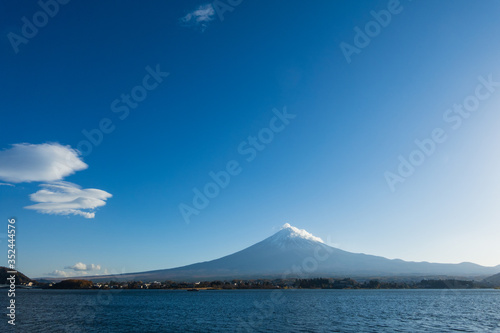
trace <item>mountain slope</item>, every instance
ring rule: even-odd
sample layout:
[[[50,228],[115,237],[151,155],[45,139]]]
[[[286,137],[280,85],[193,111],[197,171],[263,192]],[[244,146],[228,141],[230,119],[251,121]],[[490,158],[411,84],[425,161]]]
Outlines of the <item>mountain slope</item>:
[[[488,277],[483,280],[483,282],[490,284],[495,287],[500,287],[500,273],[492,276]]]
[[[6,279],[13,275],[7,272],[12,270],[6,267],[0,266],[0,284],[10,284],[10,282]],[[26,284],[30,282],[37,282],[33,280],[32,280],[25,275],[20,272],[17,272],[15,280],[15,283],[19,285],[20,284]]]
[[[349,252],[328,246],[321,239],[310,234],[306,231],[285,224],[279,232],[264,240],[236,253],[214,260],[176,268],[110,276],[81,277],[95,281],[113,280],[134,280],[151,281],[178,280],[191,281],[195,280],[261,278],[314,277],[322,276],[335,277],[392,276],[436,276],[440,275],[469,277],[476,276],[486,276],[500,272],[500,265],[495,267],[485,267],[471,263],[451,264],[442,264],[423,262],[408,262],[397,259],[393,260],[377,256]]]

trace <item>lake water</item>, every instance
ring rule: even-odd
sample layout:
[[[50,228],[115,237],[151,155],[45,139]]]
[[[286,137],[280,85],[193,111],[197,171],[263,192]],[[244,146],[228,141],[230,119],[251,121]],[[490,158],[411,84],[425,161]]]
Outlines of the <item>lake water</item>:
[[[0,324],[0,331],[31,332],[458,332],[500,332],[500,290],[290,290],[276,291],[264,290],[204,291],[195,292],[158,290],[125,290],[121,291],[73,290],[21,290],[16,292],[17,315],[15,329],[8,327],[5,316]]]

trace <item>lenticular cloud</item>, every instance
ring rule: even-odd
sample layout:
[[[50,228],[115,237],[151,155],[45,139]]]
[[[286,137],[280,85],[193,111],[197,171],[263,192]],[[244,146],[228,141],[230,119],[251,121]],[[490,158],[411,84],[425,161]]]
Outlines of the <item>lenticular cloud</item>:
[[[30,199],[38,204],[27,206],[24,208],[35,210],[40,213],[60,215],[79,215],[88,218],[95,218],[94,210],[98,207],[106,205],[106,200],[112,196],[110,193],[97,189],[81,189],[78,185],[68,182],[61,181],[49,184],[41,184],[42,189],[30,195]]]
[[[78,171],[86,169],[88,165],[81,160],[79,152],[69,146],[65,146],[58,143],[30,144],[26,143],[13,144],[11,148],[0,151],[0,181],[10,182],[0,184],[14,186],[9,183],[38,182],[45,182],[40,185],[42,189],[30,195],[31,200],[37,203],[24,208],[46,214],[65,215],[78,215],[88,218],[95,218],[95,208],[106,205],[106,200],[113,195],[98,189],[82,189],[77,184],[61,181],[65,177],[71,175]]]
[[[11,149],[0,150],[0,180],[13,183],[30,182],[50,182],[59,180],[78,171],[86,169],[89,166],[81,160],[79,156],[79,152],[69,146],[64,146],[56,143],[32,144],[24,143],[12,145]]]

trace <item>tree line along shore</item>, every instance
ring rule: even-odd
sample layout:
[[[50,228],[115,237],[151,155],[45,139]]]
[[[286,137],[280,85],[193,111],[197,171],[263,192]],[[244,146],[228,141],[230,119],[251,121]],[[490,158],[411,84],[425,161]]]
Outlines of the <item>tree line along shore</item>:
[[[302,279],[298,278],[280,279],[250,279],[244,280],[240,279],[203,281],[196,282],[158,281],[148,282],[136,281],[122,282],[118,281],[94,282],[90,280],[74,279],[67,279],[56,283],[33,280],[17,271],[15,284],[22,287],[31,288],[54,289],[156,289],[179,290],[187,289],[206,290],[260,289],[459,289],[500,288],[500,282],[496,283],[484,281],[465,280],[450,278],[428,278],[419,280],[407,281],[401,279],[395,281],[388,278],[374,278],[357,281],[351,278],[310,278]],[[7,280],[10,276],[6,267],[0,267],[0,285],[10,284]]]
[[[270,280],[265,279],[220,281],[222,280],[193,282],[158,281],[145,283],[141,281],[124,282],[112,281],[101,283],[94,283],[88,280],[69,279],[56,283],[36,283],[31,286],[46,289],[155,289],[178,290],[219,290],[264,289],[470,289],[489,288],[500,287],[489,284],[480,282],[466,280],[446,279],[426,279],[416,282],[387,282],[374,279],[361,282],[348,278],[343,279],[323,278],[311,278],[307,279],[288,279],[284,280],[280,279]]]

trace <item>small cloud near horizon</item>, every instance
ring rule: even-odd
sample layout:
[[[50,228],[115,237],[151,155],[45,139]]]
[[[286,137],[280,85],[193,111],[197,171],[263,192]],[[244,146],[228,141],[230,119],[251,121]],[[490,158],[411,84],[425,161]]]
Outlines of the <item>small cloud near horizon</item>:
[[[67,274],[69,273],[64,271],[58,270],[54,270],[53,272],[49,273],[47,273],[48,276],[61,277],[67,277],[71,275]]]
[[[14,187],[15,185],[8,183],[0,183],[0,186],[9,186]]]
[[[71,266],[66,266],[65,269],[71,269],[75,271],[92,271],[101,270],[101,266],[100,265],[90,264],[85,264],[81,262],[79,262]]]
[[[100,265],[94,264],[86,264],[79,262],[71,266],[64,267],[64,270],[55,270],[49,273],[45,274],[48,277],[74,277],[82,276],[105,275],[109,275],[108,269],[104,268]],[[72,271],[66,271],[70,269]]]
[[[200,6],[195,10],[189,13],[180,19],[181,25],[188,27],[200,28],[203,33],[208,26],[210,22],[214,20],[215,12],[214,8],[212,4],[208,3]]]

